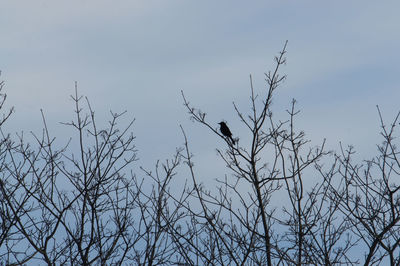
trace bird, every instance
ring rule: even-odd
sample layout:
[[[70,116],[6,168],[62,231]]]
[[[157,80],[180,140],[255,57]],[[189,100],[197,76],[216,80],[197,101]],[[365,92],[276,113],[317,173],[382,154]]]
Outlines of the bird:
[[[232,144],[235,144],[235,140],[232,138],[232,134],[230,130],[226,124],[225,122],[221,122],[217,124],[221,125],[220,126],[220,130],[223,135],[229,138],[232,142]]]

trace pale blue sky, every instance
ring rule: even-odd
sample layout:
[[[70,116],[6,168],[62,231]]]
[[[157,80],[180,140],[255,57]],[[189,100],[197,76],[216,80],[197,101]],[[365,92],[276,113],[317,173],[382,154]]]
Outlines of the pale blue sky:
[[[277,92],[273,107],[277,114],[282,115],[294,97],[299,101],[298,106],[302,111],[298,124],[317,145],[326,136],[330,148],[338,147],[338,142],[353,143],[361,152],[373,152],[379,131],[376,104],[380,105],[387,121],[391,120],[399,108],[400,88],[398,79],[400,55],[400,2],[396,1],[196,1],[180,0],[113,1],[97,0],[47,1],[42,0],[28,1],[2,0],[0,4],[0,66],[9,104],[15,106],[16,112],[7,125],[11,131],[39,130],[41,121],[39,109],[43,108],[53,133],[63,139],[64,129],[57,122],[69,120],[73,114],[69,95],[73,93],[74,81],[78,81],[80,93],[89,97],[98,117],[102,119],[107,116],[110,109],[117,111],[127,110],[129,116],[136,119],[134,130],[142,164],[151,165],[155,160],[167,157],[183,142],[179,127],[181,123],[186,129],[200,168],[216,158],[215,148],[224,144],[204,128],[190,122],[182,103],[180,90],[184,90],[191,103],[207,112],[211,123],[226,119],[234,134],[240,137],[244,129],[235,115],[232,106],[232,100],[245,110],[248,106],[249,74],[253,74],[256,86],[261,91],[264,79],[263,73],[273,67],[273,58],[288,39],[287,64],[282,70],[289,78]],[[161,130],[161,134],[152,133]]]

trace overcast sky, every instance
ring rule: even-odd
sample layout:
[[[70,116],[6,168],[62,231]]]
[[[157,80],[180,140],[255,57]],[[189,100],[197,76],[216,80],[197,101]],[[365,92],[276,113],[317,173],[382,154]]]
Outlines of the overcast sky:
[[[115,1],[95,0],[43,1],[1,0],[0,5],[0,61],[1,79],[6,81],[5,91],[8,95],[8,105],[17,109],[6,129],[13,131],[39,130],[41,125],[40,109],[44,110],[53,134],[65,139],[63,126],[57,123],[73,118],[73,106],[69,97],[74,91],[74,81],[78,82],[79,92],[88,97],[100,120],[104,121],[110,109],[117,112],[127,110],[129,118],[137,118],[134,127],[141,164],[150,165],[158,159],[164,159],[183,143],[179,123],[185,127],[200,169],[216,159],[215,147],[223,147],[224,143],[206,129],[189,121],[179,92],[183,90],[191,103],[209,114],[209,122],[217,123],[222,119],[227,120],[235,136],[246,134],[232,107],[233,100],[245,111],[249,109],[249,74],[252,74],[257,89],[261,94],[264,84],[263,73],[273,68],[273,58],[288,39],[287,65],[281,69],[288,79],[276,93],[273,108],[279,117],[289,107],[292,98],[297,99],[301,113],[297,122],[314,144],[319,144],[325,136],[331,148],[338,147],[339,141],[353,145],[367,155],[374,150],[378,140],[379,126],[376,105],[380,106],[388,123],[399,109],[400,43],[400,1],[201,1],[177,0]]]

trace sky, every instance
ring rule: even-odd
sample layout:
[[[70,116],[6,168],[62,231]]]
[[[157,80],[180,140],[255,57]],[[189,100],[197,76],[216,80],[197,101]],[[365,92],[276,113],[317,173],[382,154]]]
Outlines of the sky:
[[[379,105],[388,124],[399,110],[400,88],[399,84],[400,38],[400,1],[252,1],[128,0],[107,1],[103,0],[79,0],[61,1],[39,0],[1,0],[0,5],[0,79],[6,82],[5,91],[8,95],[7,104],[15,107],[15,112],[5,127],[10,132],[39,132],[42,127],[40,109],[44,111],[51,133],[62,142],[70,137],[61,123],[73,118],[73,103],[69,97],[74,91],[75,80],[80,94],[88,97],[100,124],[107,121],[110,110],[117,112],[127,111],[126,120],[136,119],[133,127],[141,165],[151,167],[156,160],[169,158],[184,141],[179,126],[183,126],[188,136],[197,167],[206,175],[214,176],[213,169],[224,164],[217,159],[216,148],[224,148],[224,142],[202,126],[191,122],[183,105],[181,89],[193,106],[200,108],[207,113],[209,121],[215,124],[226,119],[235,137],[248,133],[235,114],[232,103],[236,103],[244,112],[249,111],[249,75],[252,74],[257,93],[265,91],[264,73],[274,67],[273,59],[288,39],[287,62],[281,73],[287,75],[286,81],[276,92],[272,108],[278,117],[283,117],[293,98],[297,100],[300,113],[296,124],[316,146],[326,137],[329,149],[338,149],[340,143],[354,145],[364,159],[372,156],[379,141],[379,118],[375,105]]]

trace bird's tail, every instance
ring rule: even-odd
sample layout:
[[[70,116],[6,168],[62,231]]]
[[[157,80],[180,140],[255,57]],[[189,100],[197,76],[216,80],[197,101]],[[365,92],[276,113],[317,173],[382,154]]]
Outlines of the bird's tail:
[[[230,136],[230,141],[231,139],[233,146],[235,144],[235,140],[231,137],[233,136]]]

